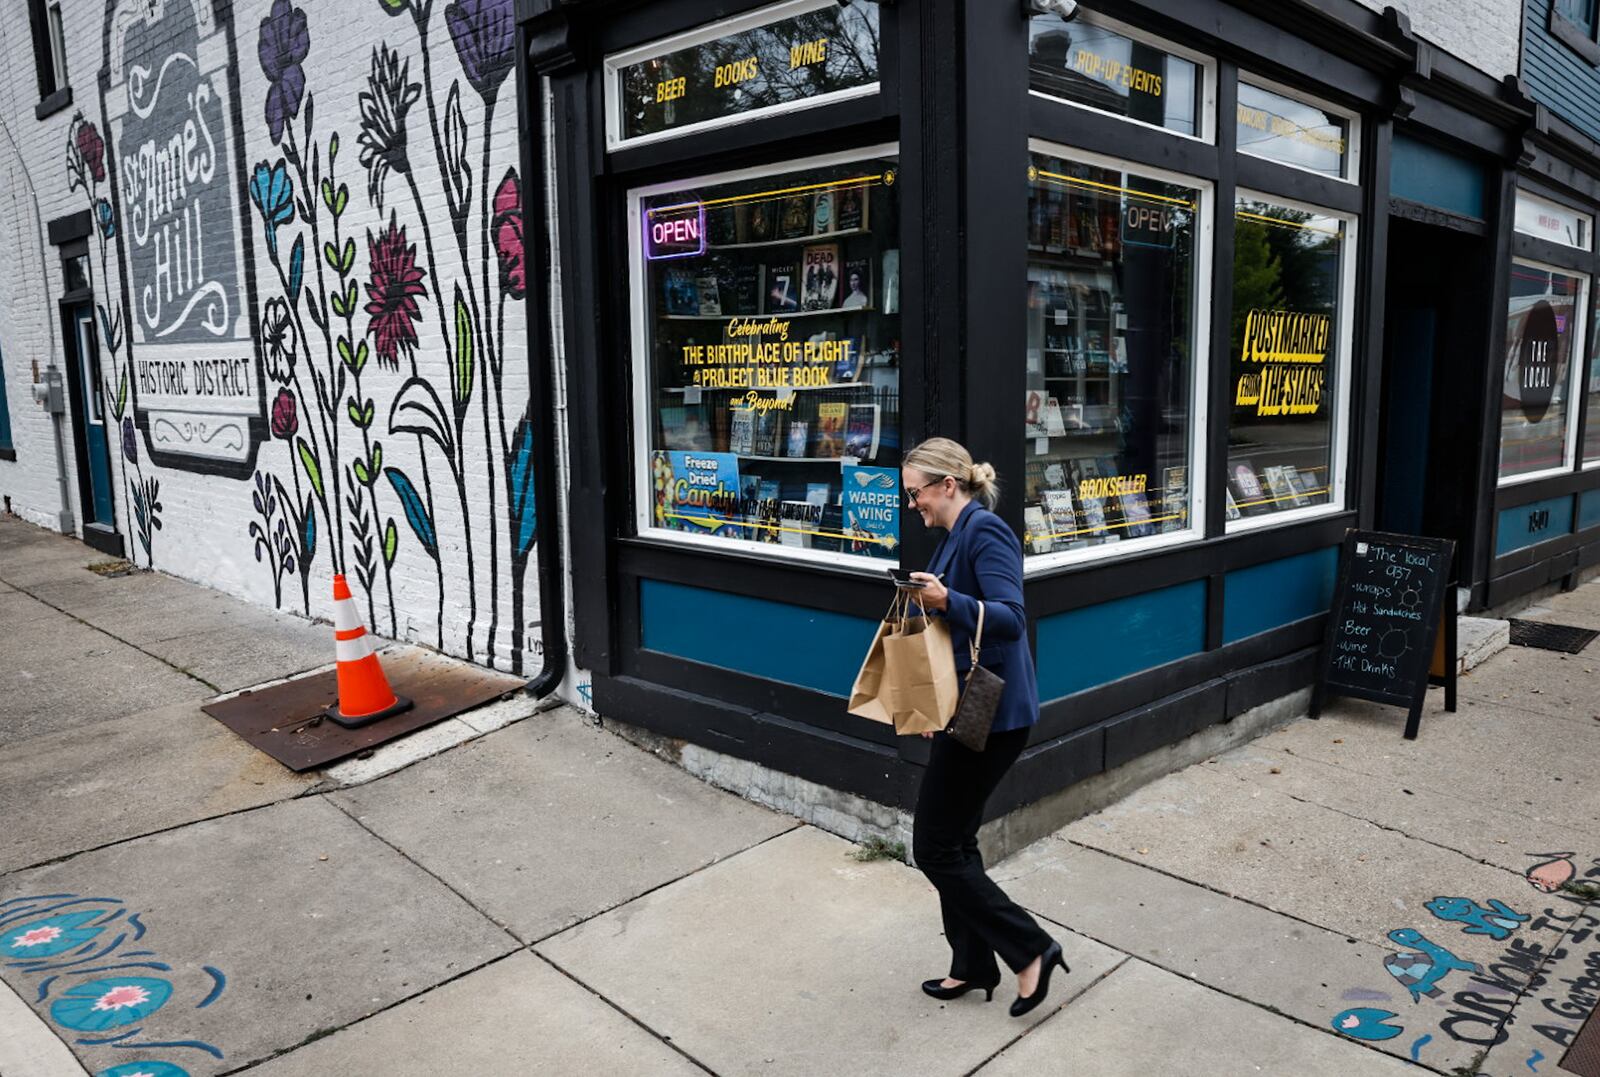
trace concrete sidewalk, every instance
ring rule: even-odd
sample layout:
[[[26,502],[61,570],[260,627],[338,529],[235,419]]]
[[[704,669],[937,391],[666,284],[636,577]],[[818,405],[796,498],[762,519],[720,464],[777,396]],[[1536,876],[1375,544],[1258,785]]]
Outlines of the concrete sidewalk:
[[[1055,981],[1049,1003],[1021,1022],[1004,1013],[1014,988],[941,1005],[916,989],[946,967],[934,893],[917,872],[896,861],[859,862],[850,843],[711,788],[563,707],[525,720],[465,718],[479,732],[515,722],[397,771],[290,776],[197,711],[216,691],[326,661],[326,632],[157,575],[80,580],[89,550],[0,520],[0,604],[11,627],[0,689],[20,703],[0,727],[0,980],[0,1076],[122,1073],[127,1062],[150,1074],[684,1074],[1233,1074],[1550,1073],[1600,989],[1600,907],[1552,884],[1600,870],[1600,804],[1588,782],[1600,761],[1600,643],[1575,658],[1513,648],[1463,680],[1461,712],[1447,716],[1435,691],[1418,742],[1403,741],[1401,712],[1347,703],[1157,782],[996,866],[995,875],[1061,939],[1073,974]],[[197,666],[207,629],[181,630],[211,604],[246,656],[249,672]],[[1534,616],[1600,628],[1600,584],[1554,600]],[[246,641],[259,627],[277,658],[259,656]]]

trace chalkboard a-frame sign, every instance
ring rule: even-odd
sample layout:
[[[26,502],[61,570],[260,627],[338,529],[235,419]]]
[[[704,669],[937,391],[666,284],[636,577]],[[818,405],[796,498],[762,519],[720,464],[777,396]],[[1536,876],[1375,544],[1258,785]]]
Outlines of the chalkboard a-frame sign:
[[[1314,688],[1311,715],[1318,718],[1324,699],[1334,694],[1409,708],[1405,738],[1416,739],[1420,726],[1421,712],[1430,682],[1446,687],[1446,710],[1456,710],[1455,603],[1446,601],[1455,544],[1448,540],[1353,530],[1347,532],[1342,548],[1338,580],[1320,662],[1320,675]]]

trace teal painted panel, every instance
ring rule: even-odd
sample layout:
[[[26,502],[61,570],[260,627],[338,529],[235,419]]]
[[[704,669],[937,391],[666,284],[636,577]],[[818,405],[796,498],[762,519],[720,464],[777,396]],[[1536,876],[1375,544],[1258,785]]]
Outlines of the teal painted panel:
[[[1570,533],[1573,528],[1573,496],[1562,496],[1505,509],[1498,514],[1495,552],[1497,557]]]
[[[1600,490],[1591,490],[1582,495],[1580,505],[1578,530],[1583,530],[1600,525]]]
[[[1548,28],[1551,0],[1525,0],[1521,75],[1533,98],[1592,138],[1600,140],[1600,73],[1569,47],[1552,36]]]
[[[640,581],[642,647],[646,649],[847,698],[879,622],[847,615],[654,580]]]
[[[1336,581],[1340,546],[1336,546],[1231,572],[1225,576],[1223,643],[1231,643],[1327,611],[1331,606]]]
[[[1486,176],[1480,166],[1427,143],[1397,133],[1392,141],[1390,195],[1477,219],[1484,219]]]
[[[1037,623],[1037,663],[1040,698],[1047,702],[1200,652],[1205,647],[1206,582],[1192,582],[1042,618]]]

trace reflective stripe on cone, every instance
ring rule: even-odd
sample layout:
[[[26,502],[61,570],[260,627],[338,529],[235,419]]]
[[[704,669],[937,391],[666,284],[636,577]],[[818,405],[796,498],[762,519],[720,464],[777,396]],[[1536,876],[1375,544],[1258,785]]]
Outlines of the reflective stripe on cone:
[[[337,723],[349,727],[364,725],[409,709],[412,702],[396,695],[387,680],[344,577],[336,573],[334,577],[334,604],[338,697],[336,704],[328,709],[328,716]]]

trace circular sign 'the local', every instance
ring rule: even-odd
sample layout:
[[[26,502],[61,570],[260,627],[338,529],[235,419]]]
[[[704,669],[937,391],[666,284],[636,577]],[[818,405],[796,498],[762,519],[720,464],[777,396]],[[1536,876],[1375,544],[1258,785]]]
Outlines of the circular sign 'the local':
[[[1559,333],[1557,316],[1549,303],[1541,300],[1528,311],[1524,319],[1518,357],[1520,373],[1519,380],[1520,399],[1524,416],[1531,425],[1543,420],[1552,402],[1555,382],[1556,350]]]

